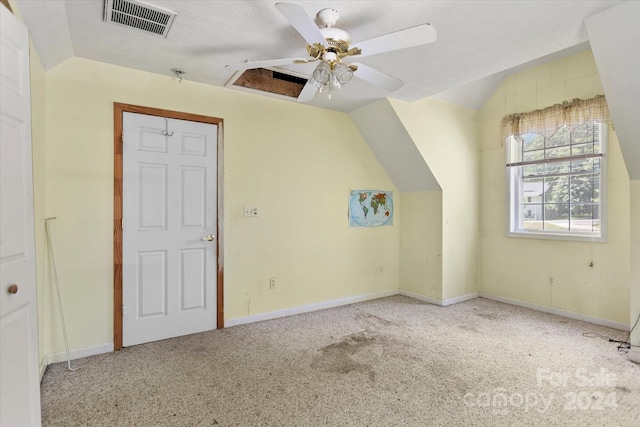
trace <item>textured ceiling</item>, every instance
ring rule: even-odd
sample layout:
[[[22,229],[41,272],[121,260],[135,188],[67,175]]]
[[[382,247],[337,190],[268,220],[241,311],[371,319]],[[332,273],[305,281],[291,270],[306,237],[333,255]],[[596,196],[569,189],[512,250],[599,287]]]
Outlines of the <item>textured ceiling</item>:
[[[302,5],[311,18],[321,9],[330,7],[339,10],[340,18],[336,26],[349,32],[353,43],[423,23],[430,23],[438,30],[438,40],[432,44],[363,58],[358,61],[403,80],[406,84],[396,92],[388,92],[355,78],[328,100],[326,93],[318,95],[308,104],[348,112],[385,96],[410,101],[432,96],[477,109],[507,73],[526,64],[537,63],[586,47],[587,35],[583,23],[585,18],[625,2],[608,0],[596,1],[560,0],[550,1],[289,1]],[[172,67],[186,71],[185,79],[222,87],[233,74],[224,65],[246,61],[306,56],[305,41],[274,7],[275,1],[204,1],[188,0],[176,1],[150,0],[149,3],[176,11],[177,15],[167,39],[102,21],[104,0],[15,0],[26,22],[39,55],[47,70],[75,56],[170,76]],[[292,70],[309,74],[314,64],[288,66]]]

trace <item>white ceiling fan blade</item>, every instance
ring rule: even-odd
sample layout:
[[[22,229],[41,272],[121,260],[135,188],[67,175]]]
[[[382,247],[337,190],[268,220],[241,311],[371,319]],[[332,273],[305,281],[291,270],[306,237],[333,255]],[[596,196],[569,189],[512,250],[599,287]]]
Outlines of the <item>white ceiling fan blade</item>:
[[[278,10],[301,35],[307,42],[310,45],[318,43],[325,46],[326,41],[315,22],[305,11],[301,6],[297,4],[280,2],[275,4],[275,6]]]
[[[295,63],[299,61],[306,62],[306,60],[302,58],[288,58],[284,59],[278,59],[258,61],[248,61],[243,63],[226,65],[226,69],[233,71],[237,71],[250,69],[261,68],[283,65],[287,65]]]
[[[360,57],[369,56],[391,51],[422,45],[433,43],[437,38],[437,32],[435,28],[429,24],[424,24],[380,36],[354,44],[353,45],[361,49]]]
[[[351,63],[359,68],[354,72],[354,76],[358,78],[385,89],[389,91],[395,91],[404,85],[403,81],[360,63]]]
[[[297,99],[297,102],[307,102],[313,99],[317,92],[317,88],[309,82],[307,82],[303,88]]]

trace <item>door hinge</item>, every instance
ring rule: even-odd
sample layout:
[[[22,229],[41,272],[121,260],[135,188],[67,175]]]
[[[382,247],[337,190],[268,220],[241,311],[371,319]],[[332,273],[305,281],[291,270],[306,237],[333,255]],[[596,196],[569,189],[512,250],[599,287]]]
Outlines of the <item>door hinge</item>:
[[[121,134],[121,144],[124,144],[124,130]]]
[[[121,218],[121,230],[124,230],[124,218]]]
[[[121,317],[124,317],[125,310],[125,306],[123,305],[121,305]]]

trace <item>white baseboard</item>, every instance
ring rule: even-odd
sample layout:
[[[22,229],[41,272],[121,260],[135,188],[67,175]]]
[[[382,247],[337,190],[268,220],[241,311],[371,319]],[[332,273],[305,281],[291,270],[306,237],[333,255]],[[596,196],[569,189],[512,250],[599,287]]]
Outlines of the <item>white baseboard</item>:
[[[474,293],[448,299],[443,300],[430,297],[418,294],[410,291],[400,290],[399,292],[400,294],[408,297],[426,302],[432,304],[444,307],[477,298],[479,297],[479,293]]]
[[[500,302],[531,309],[560,316],[588,322],[624,331],[629,331],[629,325],[623,323],[588,315],[573,312],[561,309],[544,306],[523,301],[481,292],[469,294],[453,298],[443,300],[425,296],[408,291],[400,290],[400,294],[408,297],[443,307],[480,297]],[[640,358],[640,352],[632,357]],[[630,361],[632,356],[629,355]]]
[[[442,300],[440,299],[430,297],[419,294],[401,289],[398,294],[411,298],[425,302],[435,305],[442,306]]]
[[[48,362],[48,356],[45,354],[42,359],[40,363],[39,369],[40,381],[41,382],[43,378],[47,367],[49,363]]]
[[[447,306],[467,301],[473,299],[477,298],[480,296],[478,292],[470,294],[469,294],[456,297],[443,300],[442,302],[442,306]]]
[[[636,348],[631,348],[628,353],[627,356],[630,361],[640,364],[640,350]]]
[[[345,305],[381,298],[399,294],[399,290],[393,290],[376,293],[343,298],[341,299],[328,301],[296,307],[265,313],[247,316],[233,319],[225,320],[224,327],[229,327],[256,322],[273,319],[330,308]]]
[[[630,329],[629,325],[627,324],[597,317],[573,312],[557,308],[549,307],[523,301],[481,292],[479,294],[480,297],[500,302],[531,309],[560,316],[583,321],[625,331],[629,331]]]
[[[105,353],[114,352],[114,347],[113,343],[109,343],[96,346],[72,350],[70,352],[70,359],[73,360]],[[63,362],[67,360],[67,355],[64,351],[62,352],[54,353],[45,355],[48,364]]]

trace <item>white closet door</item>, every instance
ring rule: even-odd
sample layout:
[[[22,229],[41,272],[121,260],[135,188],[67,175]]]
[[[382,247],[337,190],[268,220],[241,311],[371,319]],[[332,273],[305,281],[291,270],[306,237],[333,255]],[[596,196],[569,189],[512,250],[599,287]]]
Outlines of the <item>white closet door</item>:
[[[4,6],[0,6],[0,200],[0,426],[40,426],[40,403],[37,322],[36,279],[33,200],[29,57],[28,35],[25,27]]]
[[[124,112],[123,121],[124,144],[123,155],[123,345],[127,346],[209,330],[216,328],[216,295],[217,261],[215,234],[217,221],[217,126],[213,125]]]

